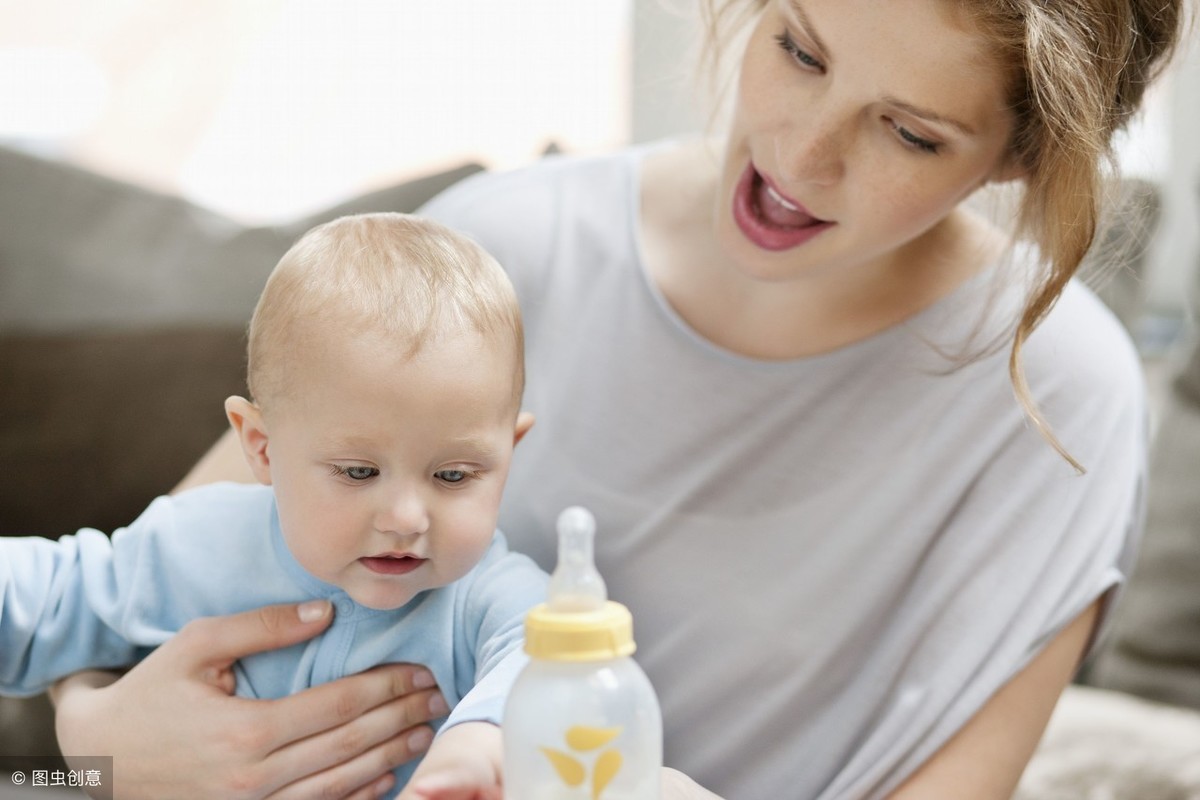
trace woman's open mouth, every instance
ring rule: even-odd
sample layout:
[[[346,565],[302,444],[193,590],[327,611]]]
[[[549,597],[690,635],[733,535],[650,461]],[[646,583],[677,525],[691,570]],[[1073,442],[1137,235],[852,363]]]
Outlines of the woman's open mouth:
[[[806,209],[778,193],[754,167],[752,161],[747,166],[735,188],[733,203],[733,217],[740,230],[752,243],[765,250],[780,251],[799,246],[836,224],[811,215]]]
[[[365,567],[375,573],[387,575],[403,575],[411,572],[425,563],[427,559],[419,558],[408,555],[385,555],[381,556],[365,557],[358,559]]]

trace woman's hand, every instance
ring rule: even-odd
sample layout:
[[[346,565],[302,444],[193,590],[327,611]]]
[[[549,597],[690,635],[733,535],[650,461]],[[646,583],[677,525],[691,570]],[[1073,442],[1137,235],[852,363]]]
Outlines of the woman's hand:
[[[387,665],[276,700],[253,700],[234,697],[233,662],[244,656],[301,642],[325,630],[333,616],[325,600],[299,605],[274,606],[234,615],[195,620],[119,680],[107,673],[83,673],[63,681],[51,692],[57,706],[57,734],[66,755],[112,755],[116,796],[124,800],[212,797],[254,800],[322,797],[360,800],[377,797],[393,786],[392,768],[424,752],[433,737],[425,723],[447,712],[429,671],[413,665]]]

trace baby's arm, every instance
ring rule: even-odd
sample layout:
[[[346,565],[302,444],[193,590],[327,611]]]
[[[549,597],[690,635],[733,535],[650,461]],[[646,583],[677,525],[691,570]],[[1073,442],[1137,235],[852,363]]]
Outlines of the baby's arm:
[[[42,692],[57,678],[83,668],[127,666],[136,660],[139,648],[108,626],[104,613],[112,609],[120,613],[120,599],[114,589],[112,550],[109,539],[98,531],[84,530],[56,541],[37,537],[19,537],[0,540],[0,694],[26,696]]]
[[[482,722],[464,722],[442,732],[435,740],[404,791],[399,795],[399,800],[502,800],[502,738],[500,728],[490,723]]]

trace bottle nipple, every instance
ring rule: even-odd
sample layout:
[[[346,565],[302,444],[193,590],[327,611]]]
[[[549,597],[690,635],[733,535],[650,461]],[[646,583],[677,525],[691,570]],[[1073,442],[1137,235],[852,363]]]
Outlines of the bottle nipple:
[[[585,507],[573,506],[562,511],[557,519],[558,555],[556,567],[550,578],[547,595],[547,607],[551,612],[564,613],[594,611],[603,608],[607,599],[607,588],[594,563],[594,536],[596,525],[594,516]]]

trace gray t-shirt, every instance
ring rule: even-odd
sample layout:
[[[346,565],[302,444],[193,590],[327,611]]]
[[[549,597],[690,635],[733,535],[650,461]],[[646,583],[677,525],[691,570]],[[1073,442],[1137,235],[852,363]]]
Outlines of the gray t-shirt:
[[[1012,292],[995,297],[996,276],[1014,264],[997,265],[903,325],[822,356],[770,363],[724,351],[690,329],[648,279],[641,256],[638,227],[639,169],[644,147],[602,157],[546,159],[520,172],[474,176],[432,201],[423,212],[473,236],[496,256],[514,280],[527,325],[528,383],[524,405],[538,421],[516,451],[500,521],[513,546],[551,569],[555,559],[554,517],[569,504],[587,505],[598,517],[597,560],[612,597],[632,608],[640,661],[659,694],[664,714],[667,762],[730,800],[883,797],[935,752],[1062,627],[1127,574],[1140,528],[1145,439],[1143,383],[1135,352],[1119,323],[1087,289],[1073,283],[1025,349],[1026,374],[1038,402],[1065,446],[1089,471],[1081,477],[1028,424],[1009,384],[1006,349],[951,372],[945,356],[985,320],[993,333],[1012,305]],[[1028,263],[1030,250],[1017,248],[1012,260]]]

